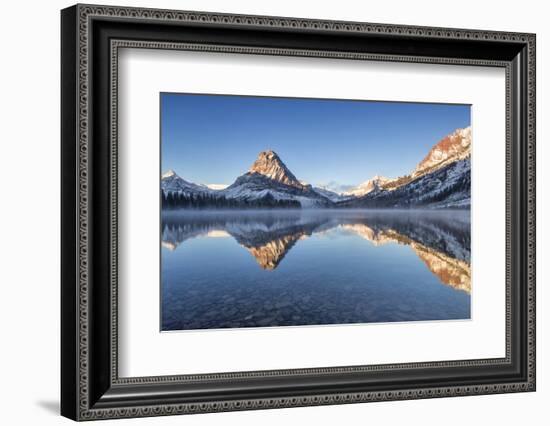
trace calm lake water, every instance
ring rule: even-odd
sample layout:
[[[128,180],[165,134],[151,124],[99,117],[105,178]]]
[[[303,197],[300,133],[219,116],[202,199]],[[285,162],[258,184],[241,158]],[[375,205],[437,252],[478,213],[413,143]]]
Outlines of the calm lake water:
[[[469,319],[471,286],[470,259],[470,211],[400,211],[331,210],[321,211],[293,210],[289,211],[236,211],[164,212],[162,221],[161,276],[161,327],[162,331],[177,330],[360,323],[431,320]]]

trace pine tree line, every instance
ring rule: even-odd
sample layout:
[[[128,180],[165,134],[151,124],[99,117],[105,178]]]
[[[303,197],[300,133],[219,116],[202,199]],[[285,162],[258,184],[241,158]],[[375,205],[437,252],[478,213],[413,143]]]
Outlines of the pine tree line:
[[[278,200],[269,193],[261,198],[248,200],[246,199],[238,199],[227,198],[223,195],[216,195],[207,193],[201,194],[188,194],[181,192],[169,192],[161,191],[162,205],[162,209],[220,209],[267,208],[276,209],[297,208],[301,208],[300,202],[296,200],[286,200],[282,199]]]

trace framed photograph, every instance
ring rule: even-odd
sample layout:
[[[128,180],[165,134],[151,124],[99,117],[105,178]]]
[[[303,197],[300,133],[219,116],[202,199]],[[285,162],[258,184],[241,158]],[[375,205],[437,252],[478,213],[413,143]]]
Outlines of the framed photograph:
[[[86,5],[77,5],[61,11],[62,85],[62,370],[61,413],[74,420],[133,417],[529,391],[535,391],[535,35],[531,34]]]

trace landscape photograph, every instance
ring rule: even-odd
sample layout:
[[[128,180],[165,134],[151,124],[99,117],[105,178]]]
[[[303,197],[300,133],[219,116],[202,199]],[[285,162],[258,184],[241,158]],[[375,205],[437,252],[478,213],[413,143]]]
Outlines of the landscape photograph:
[[[470,105],[380,101],[170,93],[160,93],[160,128],[161,172],[160,179],[161,331],[173,331],[262,327],[309,326],[432,321],[467,320],[471,318],[471,162],[472,134]]]

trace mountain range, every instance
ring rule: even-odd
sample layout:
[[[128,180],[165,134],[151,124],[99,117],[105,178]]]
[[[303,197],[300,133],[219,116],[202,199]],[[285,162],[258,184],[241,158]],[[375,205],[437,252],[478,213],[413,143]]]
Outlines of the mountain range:
[[[239,177],[228,187],[221,189],[213,189],[208,186],[187,181],[179,176],[173,171],[169,171],[162,176],[161,183],[163,202],[163,207],[170,208],[265,208],[457,208],[470,208],[471,132],[471,127],[456,130],[436,143],[411,172],[404,176],[390,178],[378,175],[345,192],[336,192],[326,188],[315,187],[299,180],[288,168],[277,154],[271,150],[261,152],[248,171]]]

